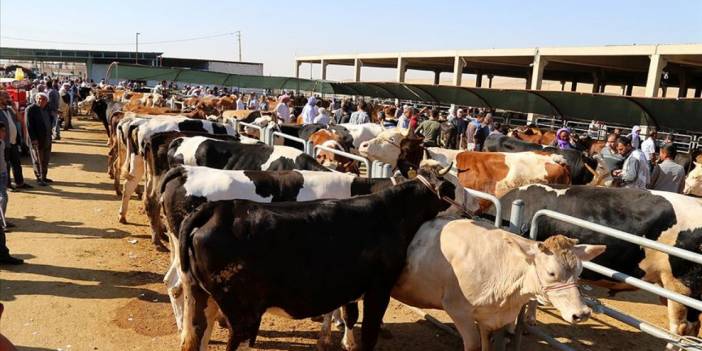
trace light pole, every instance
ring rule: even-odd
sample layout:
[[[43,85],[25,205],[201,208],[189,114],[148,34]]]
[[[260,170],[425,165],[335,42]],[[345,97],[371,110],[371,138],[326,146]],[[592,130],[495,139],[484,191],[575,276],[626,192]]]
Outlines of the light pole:
[[[241,42],[241,31],[236,31],[235,33],[237,37],[238,43],[238,54],[239,62],[243,61],[242,60]]]
[[[135,55],[135,63],[138,64],[138,41],[140,33],[138,32],[136,32],[136,40]]]

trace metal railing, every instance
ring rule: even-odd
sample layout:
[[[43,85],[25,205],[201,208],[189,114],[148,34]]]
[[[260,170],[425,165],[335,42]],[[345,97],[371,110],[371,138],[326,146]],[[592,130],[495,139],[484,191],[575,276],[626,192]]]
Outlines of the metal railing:
[[[495,208],[495,217],[494,224],[496,228],[501,228],[502,219],[501,214],[502,216],[502,209],[501,204],[498,198],[494,195],[479,191],[468,188],[464,188],[464,195],[470,195],[481,199],[488,200],[492,202]],[[468,202],[464,200],[464,207]]]
[[[392,166],[389,164],[385,163],[375,160],[373,160],[371,165],[373,177],[378,178],[388,178],[392,176]]]
[[[237,127],[242,126],[259,130],[259,140],[260,140],[265,143],[267,142],[266,138],[266,134],[265,132],[267,128],[250,123],[238,121],[235,125],[237,128],[237,133],[239,133],[239,128]]]
[[[304,152],[309,155],[312,155],[313,150],[313,146],[311,142],[295,136],[290,135],[277,131],[272,128],[268,128],[265,133],[269,135],[267,141],[266,141],[268,145],[273,146],[275,143],[275,137],[278,137],[296,142],[302,144]]]
[[[342,151],[324,146],[325,145],[316,145],[313,149],[314,151],[312,156],[316,158],[320,151],[321,150],[325,151],[344,157],[357,161],[362,162],[366,166],[367,172],[367,177],[372,179],[373,175],[373,170],[371,166],[371,162],[367,159],[361,156]]]
[[[702,255],[615,229],[550,210],[543,209],[536,212],[532,218],[530,230],[530,238],[536,241],[538,234],[538,220],[542,217],[548,217],[571,224],[640,246],[655,250],[702,265]],[[645,333],[664,340],[685,350],[700,350],[702,346],[698,339],[680,336],[646,322],[637,319],[612,308],[605,306],[595,299],[586,299],[585,302],[597,313],[603,313],[613,318],[638,329]],[[680,294],[611,269],[592,262],[583,262],[583,267],[610,278],[617,280],[646,291],[682,304],[688,307],[702,311],[702,301]],[[561,344],[560,346],[554,345],[561,349],[569,349],[567,345]],[[526,327],[533,332],[536,327]],[[551,343],[554,339],[549,340],[544,337],[547,342]],[[540,336],[545,333],[534,333]],[[535,302],[529,304],[535,307]]]

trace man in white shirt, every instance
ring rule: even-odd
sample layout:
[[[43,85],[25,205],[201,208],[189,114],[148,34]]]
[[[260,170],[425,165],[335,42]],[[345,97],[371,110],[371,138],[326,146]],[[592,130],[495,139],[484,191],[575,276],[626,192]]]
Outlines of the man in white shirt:
[[[625,158],[622,170],[614,170],[612,173],[617,183],[626,188],[631,188],[646,189],[649,182],[650,174],[648,165],[646,159],[641,151],[633,148],[631,140],[627,137],[619,137],[617,147],[617,152]]]
[[[288,105],[290,98],[288,95],[283,95],[279,98],[279,102],[275,109],[278,119],[284,123],[290,123],[290,109]]]
[[[641,145],[641,150],[649,164],[652,164],[655,160],[657,154],[656,151],[656,142],[657,132],[655,128],[651,128],[648,134],[647,138]]]

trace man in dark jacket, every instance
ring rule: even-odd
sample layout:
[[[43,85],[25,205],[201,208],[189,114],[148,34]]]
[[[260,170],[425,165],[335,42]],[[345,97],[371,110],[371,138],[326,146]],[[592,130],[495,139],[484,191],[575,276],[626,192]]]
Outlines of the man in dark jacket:
[[[51,125],[53,129],[53,136],[54,140],[60,140],[60,118],[59,114],[60,100],[61,99],[58,89],[59,91],[58,81],[54,81],[47,91],[47,95],[49,100],[48,105],[48,109],[51,119]]]
[[[31,151],[34,169],[35,174],[39,185],[45,186],[53,180],[46,178],[51,151],[52,143],[52,120],[48,106],[49,99],[46,94],[40,93],[37,96],[37,103],[29,106],[26,110],[26,116],[28,132],[31,142]]]
[[[12,108],[8,106],[11,102],[9,95],[4,91],[0,91],[0,122],[4,122],[7,127],[7,131],[5,139],[5,158],[8,163],[8,168],[12,171],[15,183],[15,189],[26,188],[31,188],[30,184],[25,184],[22,170],[20,156],[21,150],[22,130],[17,120],[16,114]]]

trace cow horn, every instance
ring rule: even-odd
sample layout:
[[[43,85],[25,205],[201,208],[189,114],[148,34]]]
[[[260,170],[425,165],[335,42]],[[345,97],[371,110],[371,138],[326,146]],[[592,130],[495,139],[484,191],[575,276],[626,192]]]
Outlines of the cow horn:
[[[447,174],[451,169],[453,164],[453,162],[451,162],[448,166],[438,172],[438,173],[439,176],[443,176]]]

